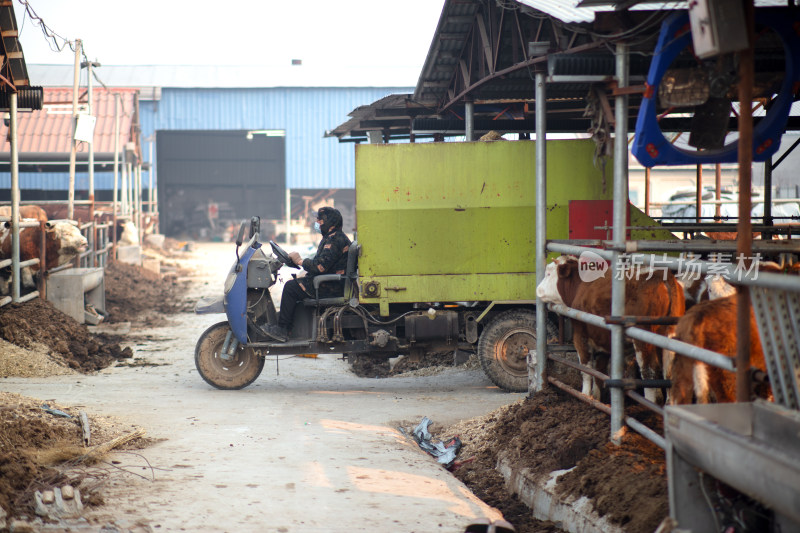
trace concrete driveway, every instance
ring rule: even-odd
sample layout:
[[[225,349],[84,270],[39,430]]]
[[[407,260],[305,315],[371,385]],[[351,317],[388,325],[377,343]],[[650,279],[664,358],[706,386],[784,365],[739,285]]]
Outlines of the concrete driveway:
[[[129,473],[114,474],[103,491],[106,505],[87,515],[94,523],[116,522],[120,527],[161,531],[258,531],[295,532],[394,531],[401,532],[460,531],[475,517],[499,518],[498,513],[478,500],[469,490],[397,430],[398,425],[415,426],[424,415],[443,425],[478,416],[524,397],[499,391],[479,370],[452,370],[433,376],[369,379],[356,377],[336,354],[268,361],[258,381],[242,391],[218,391],[205,383],[194,368],[194,344],[205,328],[222,319],[222,315],[199,316],[184,314],[170,317],[170,326],[130,332],[135,355],[159,366],[109,368],[95,375],[3,379],[3,390],[80,407],[92,414],[111,415],[144,428],[157,442],[139,454],[119,453],[114,456]],[[196,268],[189,298],[212,295],[221,290],[224,276],[233,260],[233,244],[197,244],[191,258]]]

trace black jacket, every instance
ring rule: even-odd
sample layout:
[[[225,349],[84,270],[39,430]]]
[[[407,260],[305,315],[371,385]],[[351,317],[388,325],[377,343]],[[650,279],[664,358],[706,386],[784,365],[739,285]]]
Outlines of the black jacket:
[[[313,282],[313,277],[322,274],[345,274],[346,270],[348,252],[351,242],[348,236],[339,228],[332,228],[323,238],[318,247],[315,257],[304,259],[301,266],[308,274],[300,280],[302,288],[310,295],[314,295]],[[320,287],[320,295],[342,294],[344,282],[340,283],[323,283]],[[310,283],[302,283],[303,279],[308,280]]]

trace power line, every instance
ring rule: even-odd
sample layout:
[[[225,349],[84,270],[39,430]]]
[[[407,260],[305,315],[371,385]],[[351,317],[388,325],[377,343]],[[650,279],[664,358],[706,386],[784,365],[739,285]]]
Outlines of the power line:
[[[29,17],[33,23],[39,26],[51,50],[61,52],[67,46],[74,51],[76,41],[67,39],[51,29],[35,11],[27,0],[18,0],[21,5],[24,6],[25,12],[24,16]],[[23,22],[24,25],[24,17]]]

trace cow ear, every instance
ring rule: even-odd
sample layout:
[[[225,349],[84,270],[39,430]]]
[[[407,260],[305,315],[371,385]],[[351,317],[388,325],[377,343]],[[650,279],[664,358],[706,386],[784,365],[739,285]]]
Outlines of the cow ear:
[[[574,264],[572,262],[569,262],[558,265],[557,269],[557,273],[559,278],[568,278],[571,274],[574,268]]]

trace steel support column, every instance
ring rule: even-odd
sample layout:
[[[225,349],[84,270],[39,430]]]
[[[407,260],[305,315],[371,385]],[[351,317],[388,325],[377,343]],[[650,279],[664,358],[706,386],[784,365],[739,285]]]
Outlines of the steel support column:
[[[10,119],[9,123],[10,143],[11,201],[11,217],[12,249],[11,253],[12,263],[12,301],[17,303],[20,299],[20,210],[20,194],[18,168],[18,125],[17,118],[18,96],[17,92],[10,92]],[[41,271],[45,270],[42,265]]]
[[[544,73],[536,73],[535,100],[536,142],[535,156],[536,186],[536,280],[537,285],[542,282],[545,274],[546,260],[546,198],[546,85]],[[547,336],[547,311],[546,304],[537,296],[536,313],[536,356],[533,367],[533,376],[529,367],[529,391],[533,392],[542,390],[546,384],[545,373],[547,356],[546,352]]]
[[[739,196],[737,248],[737,256],[745,258],[746,267],[750,263],[749,259],[752,253],[752,232],[751,211],[753,144],[752,102],[754,79],[754,7],[752,1],[745,1],[745,7],[749,48],[740,52],[740,76],[738,94],[740,103],[738,154],[739,176]],[[740,285],[737,289],[737,321],[736,394],[737,402],[750,402],[750,378],[749,374],[750,362],[750,296],[748,286]]]
[[[116,220],[118,201],[120,161],[119,162],[120,146],[119,138],[120,134],[120,94],[114,94],[115,109],[114,120],[114,171],[113,173],[114,177],[112,207],[113,205],[112,211],[114,218],[114,228],[116,228]],[[114,229],[114,242],[116,245],[116,229]]]
[[[474,103],[471,101],[466,101],[465,104],[465,141],[468,142],[474,141]]]
[[[624,249],[626,238],[626,226],[628,207],[628,149],[627,140],[628,108],[628,96],[620,93],[615,99],[615,122],[613,198],[613,243],[618,249]],[[625,315],[625,281],[619,260],[621,253],[614,251],[612,260],[613,274],[611,315],[620,316]],[[621,440],[621,431],[624,420],[624,390],[615,387],[611,392],[611,441],[618,444]],[[622,326],[613,326],[611,333],[611,379],[619,379],[623,378],[623,361],[624,331]],[[628,48],[626,44],[616,44],[616,78],[620,89],[627,87],[629,63]]]
[[[771,226],[775,223],[772,214],[772,197],[773,171],[772,156],[764,162],[764,210],[762,222],[766,226]],[[767,239],[772,239],[772,234],[768,232],[762,232],[762,238]]]
[[[702,199],[703,187],[702,183],[703,179],[703,169],[701,164],[696,165],[696,223],[700,224],[701,220],[702,210]]]

